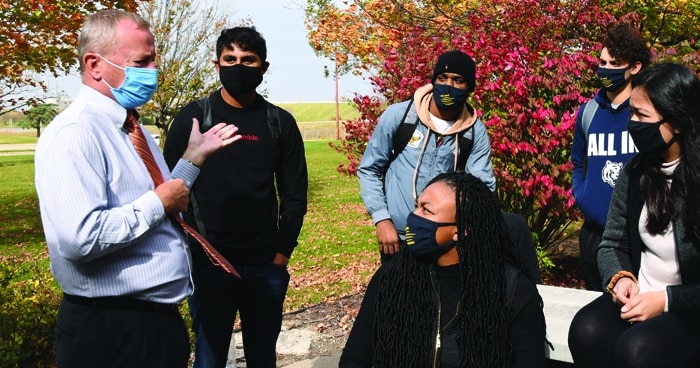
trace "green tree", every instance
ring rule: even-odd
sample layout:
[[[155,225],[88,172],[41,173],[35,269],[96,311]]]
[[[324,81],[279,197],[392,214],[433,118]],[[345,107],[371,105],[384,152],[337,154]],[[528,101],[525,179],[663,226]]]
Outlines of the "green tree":
[[[646,0],[622,2],[611,0],[571,1],[565,0],[434,0],[429,2],[417,0],[352,0],[339,7],[331,0],[309,0],[306,17],[310,45],[326,57],[339,48],[348,55],[348,60],[361,60],[351,66],[360,70],[376,70],[370,79],[380,97],[357,96],[355,100],[362,118],[344,123],[348,135],[336,148],[348,158],[348,163],[339,167],[340,171],[353,174],[383,105],[408,98],[418,86],[428,82],[434,58],[442,51],[460,49],[473,56],[477,64],[477,86],[472,99],[489,131],[492,144],[492,158],[498,183],[497,194],[506,210],[524,215],[543,249],[552,249],[569,235],[562,232],[570,221],[580,217],[571,197],[569,152],[576,108],[592,95],[596,87],[594,71],[602,37],[607,27],[618,20],[635,23],[654,48],[660,60],[674,59],[698,68],[698,47],[695,41],[700,36],[699,5],[691,0],[650,1]]]
[[[657,54],[658,60],[674,61],[686,64],[696,70],[700,70],[700,46],[697,42],[700,38],[700,3],[693,0],[642,0],[621,2],[614,0],[600,0],[605,9],[616,17],[637,25],[640,32],[648,41]]]
[[[100,8],[118,8],[128,10],[135,10],[137,0],[0,0],[0,65],[0,115],[37,104],[38,99],[31,94],[37,90],[46,91],[46,86],[36,78],[34,73],[50,72],[55,76],[68,73],[75,64],[77,53],[78,34],[84,18],[89,14]]]
[[[350,161],[339,170],[352,174],[378,119],[377,109],[382,101],[392,103],[407,99],[420,86],[429,82],[435,58],[443,51],[459,49],[473,56],[477,64],[477,85],[472,98],[478,114],[488,129],[492,144],[492,159],[498,183],[496,192],[505,210],[521,214],[526,218],[542,249],[552,249],[568,235],[561,231],[577,216],[570,194],[570,165],[568,152],[571,142],[575,108],[591,95],[595,58],[589,55],[597,46],[594,37],[604,34],[602,30],[613,19],[588,2],[521,0],[460,1],[436,0],[432,2],[388,0],[356,0],[341,17],[338,24],[345,24],[348,14],[362,18],[357,24],[380,33],[365,39],[366,32],[360,33],[360,48],[352,49],[353,42],[343,43],[348,50],[358,53],[378,71],[370,78],[381,98],[376,99],[359,96],[355,100],[363,114],[359,120],[345,123],[347,137],[338,148]],[[346,37],[331,17],[317,24],[324,33],[336,33],[337,37]],[[330,37],[318,37],[311,40],[322,42]]]
[[[214,71],[215,43],[217,37],[226,24],[226,17],[220,13],[216,7],[208,7],[203,2],[186,0],[154,0],[140,4],[139,13],[150,22],[159,49],[156,62],[159,72],[159,87],[152,100],[141,109],[143,114],[151,116],[160,133],[160,142],[162,146],[174,117],[185,104],[209,94],[217,88],[218,80]]]
[[[41,128],[51,122],[58,113],[58,108],[56,103],[43,103],[35,106],[30,109],[25,117],[18,122],[21,127],[25,129],[36,129],[37,137],[39,137],[41,133]]]

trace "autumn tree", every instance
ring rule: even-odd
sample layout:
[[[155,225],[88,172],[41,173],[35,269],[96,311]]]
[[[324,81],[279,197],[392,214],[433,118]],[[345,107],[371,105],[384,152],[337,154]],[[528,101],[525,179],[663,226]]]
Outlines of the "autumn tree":
[[[0,115],[36,104],[39,100],[31,93],[37,90],[46,91],[46,86],[34,76],[47,71],[55,76],[66,74],[76,65],[79,30],[86,16],[100,8],[117,8],[134,11],[137,0],[0,0],[0,16],[2,27],[0,27]]]
[[[58,106],[54,103],[42,103],[32,107],[31,107],[27,114],[20,120],[18,122],[20,126],[25,129],[36,129],[36,136],[39,137],[41,133],[42,126],[49,124],[58,113]]]
[[[569,222],[578,218],[571,199],[569,151],[576,107],[592,95],[595,59],[592,55],[606,26],[614,20],[591,2],[515,0],[469,1],[435,1],[428,6],[424,2],[398,1],[354,1],[359,6],[353,10],[357,16],[367,18],[358,24],[372,24],[386,33],[380,41],[375,35],[372,52],[367,54],[368,63],[379,70],[371,79],[381,99],[358,95],[356,100],[363,114],[360,120],[346,123],[348,135],[339,149],[349,157],[349,164],[340,168],[352,175],[383,104],[396,102],[410,97],[416,88],[429,82],[435,58],[443,51],[459,49],[471,55],[477,63],[477,86],[472,99],[489,131],[492,143],[492,158],[498,182],[497,194],[505,210],[525,215],[542,249],[552,248],[566,236],[562,231]],[[364,46],[357,52],[364,53],[364,47],[374,40],[358,35]],[[323,25],[324,32],[330,32],[331,27]]]
[[[658,59],[674,61],[688,65],[700,73],[700,46],[698,42],[700,38],[700,3],[696,1],[682,0],[663,1],[653,0],[629,1],[623,2],[608,0],[601,0],[601,4],[606,11],[620,19],[636,25],[641,34],[650,44],[656,52]]]
[[[149,115],[159,130],[162,144],[174,117],[185,104],[209,94],[217,88],[219,82],[214,70],[215,50],[215,42],[221,31],[226,25],[226,16],[215,6],[208,6],[206,1],[190,0],[154,0],[140,4],[139,13],[150,22],[158,46],[156,64],[159,71],[159,86],[151,101],[141,109],[144,115]]]

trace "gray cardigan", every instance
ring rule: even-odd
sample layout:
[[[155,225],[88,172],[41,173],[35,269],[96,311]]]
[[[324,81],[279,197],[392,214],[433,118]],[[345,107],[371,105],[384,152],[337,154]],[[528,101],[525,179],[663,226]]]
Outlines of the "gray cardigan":
[[[637,275],[639,274],[641,255],[644,246],[638,230],[639,221],[644,202],[638,183],[641,176],[641,171],[639,167],[640,156],[636,156],[625,166],[623,171],[617,179],[609,209],[606,225],[598,253],[598,265],[602,277],[604,290],[612,277],[619,271],[625,270]],[[682,219],[678,218],[673,221],[674,235],[681,276],[683,284],[667,286],[668,304],[668,311],[683,311],[700,312],[700,244],[694,243],[687,237]],[[674,190],[673,203],[681,203],[682,199]]]

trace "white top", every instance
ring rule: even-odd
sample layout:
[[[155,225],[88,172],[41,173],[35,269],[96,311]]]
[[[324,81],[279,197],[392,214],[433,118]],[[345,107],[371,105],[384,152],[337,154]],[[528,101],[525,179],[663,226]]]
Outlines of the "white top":
[[[159,303],[178,303],[192,293],[189,250],[183,232],[166,217],[163,204],[154,191],[154,184],[143,162],[136,152],[123,124],[126,117],[126,110],[113,100],[93,89],[83,85],[76,100],[47,126],[37,144],[35,158],[35,180],[44,230],[51,260],[52,273],[65,293],[84,297],[127,296]],[[171,177],[183,178],[189,187],[200,173],[197,168],[180,159]],[[144,134],[165,180],[171,179],[170,173],[157,145],[149,134]]]
[[[451,127],[453,126],[456,120],[447,121],[439,118],[430,113],[430,118],[433,123],[435,129],[441,134],[445,132]]]
[[[672,221],[661,234],[651,235],[646,228],[648,216],[648,212],[646,204],[643,207],[638,226],[641,239],[645,246],[642,252],[641,257],[640,269],[638,279],[640,292],[657,291],[665,291],[666,286],[671,285],[676,285],[682,283],[679,264],[676,248]],[[680,159],[662,165],[661,170],[663,173],[670,176],[678,165]],[[669,177],[668,184],[670,187],[672,181]]]

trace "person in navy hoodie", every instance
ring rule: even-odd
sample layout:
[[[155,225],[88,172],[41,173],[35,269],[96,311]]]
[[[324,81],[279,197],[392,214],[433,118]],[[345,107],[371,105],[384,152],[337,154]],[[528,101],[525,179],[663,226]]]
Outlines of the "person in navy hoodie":
[[[700,367],[700,243],[700,193],[697,189],[700,185],[700,83],[694,70],[676,63],[663,63],[649,67],[633,80],[633,89],[630,100],[631,117],[627,125],[640,152],[626,164],[614,189],[607,222],[598,254],[599,267],[607,292],[580,309],[573,319],[569,330],[568,344],[576,367],[635,367]]]
[[[583,214],[585,220],[580,230],[579,239],[580,260],[586,284],[588,290],[602,291],[602,282],[597,265],[597,252],[605,224],[609,205],[615,183],[622,167],[637,151],[632,140],[627,131],[627,122],[630,117],[629,100],[632,88],[631,79],[650,63],[651,54],[645,40],[630,25],[619,23],[610,28],[602,45],[597,73],[602,87],[593,99],[579,108],[575,127],[571,159],[573,165],[572,188],[576,204]]]

